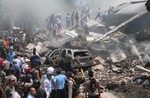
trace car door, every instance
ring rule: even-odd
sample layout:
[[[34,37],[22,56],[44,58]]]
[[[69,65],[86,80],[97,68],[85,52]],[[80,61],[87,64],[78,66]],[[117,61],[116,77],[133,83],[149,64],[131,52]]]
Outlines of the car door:
[[[48,57],[50,62],[51,61],[52,62],[54,66],[58,66],[59,65],[60,55],[60,49],[55,49],[57,50],[52,51]]]

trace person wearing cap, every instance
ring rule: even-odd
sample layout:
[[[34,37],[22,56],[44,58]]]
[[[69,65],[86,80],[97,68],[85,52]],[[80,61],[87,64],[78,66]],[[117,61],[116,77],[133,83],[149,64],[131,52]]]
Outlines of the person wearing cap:
[[[57,98],[66,98],[65,91],[65,84],[67,80],[66,76],[61,73],[62,69],[61,71],[61,68],[58,68],[56,72],[57,74],[54,78],[54,82],[55,90],[57,93]]]
[[[5,92],[6,98],[12,98],[12,96],[15,91],[15,87],[14,87],[16,83],[17,82],[15,77],[11,77],[8,81],[9,82],[7,88],[6,86]]]
[[[52,73],[48,71],[47,73],[47,77],[44,82],[44,88],[46,92],[47,96],[47,98],[50,98],[52,90],[52,83],[51,76],[52,78]]]

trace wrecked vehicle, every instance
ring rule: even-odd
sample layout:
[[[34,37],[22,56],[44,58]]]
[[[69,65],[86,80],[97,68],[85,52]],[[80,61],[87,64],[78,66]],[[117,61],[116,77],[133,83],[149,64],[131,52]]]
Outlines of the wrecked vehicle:
[[[43,63],[48,64],[48,63],[52,64],[55,68],[57,66],[58,68],[58,66],[64,69],[66,68],[66,64],[67,66],[69,63],[70,67],[70,69],[77,68],[88,68],[94,65],[92,54],[86,49],[68,49],[64,48],[62,49],[57,49],[53,51],[48,54],[47,54],[46,58],[47,58],[45,62]],[[68,58],[69,56],[69,60]],[[68,65],[67,68],[68,67],[69,67]]]

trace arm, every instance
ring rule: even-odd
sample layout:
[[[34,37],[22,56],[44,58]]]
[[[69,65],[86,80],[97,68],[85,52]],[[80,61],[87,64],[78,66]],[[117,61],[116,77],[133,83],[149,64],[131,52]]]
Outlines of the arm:
[[[97,85],[99,96],[101,95],[101,90],[100,86],[99,81],[97,81]]]
[[[53,82],[54,83],[55,91],[57,91],[57,87],[56,80],[55,78]]]
[[[2,98],[5,98],[5,96],[2,86],[0,86],[0,90],[2,93]]]
[[[40,75],[39,71],[36,72],[37,78],[40,82],[40,77],[39,73]]]

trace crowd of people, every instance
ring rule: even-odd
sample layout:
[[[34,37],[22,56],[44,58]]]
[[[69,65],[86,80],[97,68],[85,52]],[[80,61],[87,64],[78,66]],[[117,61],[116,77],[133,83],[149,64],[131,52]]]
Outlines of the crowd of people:
[[[62,28],[70,29],[74,27],[78,27],[80,26],[84,28],[86,28],[86,25],[85,25],[89,18],[90,20],[91,18],[91,7],[87,7],[86,9],[81,11],[80,13],[80,11],[76,11],[69,13],[68,12],[64,18],[63,18],[61,14],[52,14],[46,18],[46,25],[48,30],[50,31],[54,31],[53,36],[54,34],[57,38],[61,35],[60,34]],[[102,11],[99,7],[96,13],[96,15],[94,19],[95,21],[98,17],[100,21],[103,21],[103,16],[108,15],[106,14],[111,14],[113,9],[113,7],[109,7],[111,8],[107,11]],[[66,26],[61,25],[63,24],[62,21],[65,22]]]
[[[69,29],[75,27],[81,26],[83,27],[85,26],[85,22],[87,22],[87,19],[90,18],[90,13],[89,15],[90,10],[90,6],[88,9],[81,11],[83,12],[75,11],[71,13],[67,13],[64,19],[63,20],[65,20],[66,26],[62,26],[63,22],[62,24],[62,16],[61,14],[52,14],[46,18],[46,22],[47,28],[49,31],[54,30],[54,34],[57,38],[59,36],[61,31],[62,27]]]
[[[93,77],[93,73],[89,72],[89,80],[85,81],[85,77],[84,77],[78,73],[78,69],[74,69],[73,72],[69,71],[65,72],[60,67],[56,68],[52,67],[51,66],[47,68],[46,75],[42,74],[42,64],[40,61],[40,57],[35,48],[34,47],[32,54],[30,58],[25,55],[21,57],[13,53],[13,49],[10,49],[10,54],[9,52],[8,56],[3,59],[0,60],[0,98],[81,98],[79,90],[79,86],[83,83],[83,86],[85,86],[86,90],[84,91],[89,92],[88,97],[91,98],[97,98],[100,94],[100,88],[98,80],[97,80]]]
[[[26,33],[21,30],[14,30],[7,34],[3,34],[3,45],[0,46],[0,98],[81,98],[80,92],[79,89],[80,85],[84,86],[85,96],[89,98],[99,98],[101,92],[100,89],[99,81],[98,80],[94,78],[93,72],[90,69],[89,74],[89,79],[85,81],[85,76],[78,71],[82,69],[73,69],[73,71],[63,70],[62,68],[58,67],[53,67],[50,65],[51,66],[47,68],[47,70],[45,74],[43,74],[43,66],[40,60],[40,55],[36,52],[36,48],[34,48],[32,52],[30,57],[25,54],[19,55],[15,54],[15,52],[20,51],[21,46],[22,48],[27,45],[26,40]],[[67,13],[65,20],[66,22],[66,27],[69,28],[74,27],[78,27],[79,25],[79,21],[81,26],[84,26],[84,24],[90,16],[89,14],[90,8],[86,11],[82,11],[81,15],[80,16],[78,11],[74,12],[72,12],[72,14]],[[46,23],[47,21],[47,28],[50,30],[54,30],[56,36],[59,36],[62,26],[61,20],[61,16],[59,13],[58,15],[52,14],[51,16],[47,18]]]
[[[42,64],[40,60],[40,55],[36,52],[36,48],[34,48],[32,54],[31,52],[31,57],[28,56],[24,54],[25,55],[19,55],[15,54],[14,50],[13,45],[8,45],[7,49],[6,54],[3,58],[0,58],[0,98],[81,98],[79,90],[79,86],[83,83],[83,86],[85,86],[85,91],[90,93],[87,96],[90,98],[97,98],[100,94],[100,88],[98,80],[96,80],[93,76],[93,75],[89,74],[90,77],[89,80],[85,81],[85,76],[80,74],[78,70],[80,69],[74,69],[71,73],[71,71],[64,72],[66,71],[61,69],[63,68],[57,67],[51,67],[53,66],[48,67],[46,72],[44,76],[42,66]]]

